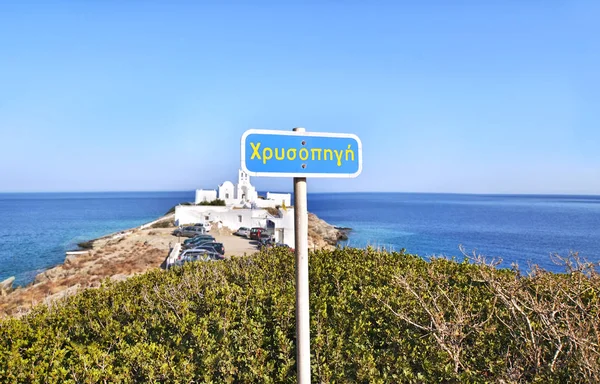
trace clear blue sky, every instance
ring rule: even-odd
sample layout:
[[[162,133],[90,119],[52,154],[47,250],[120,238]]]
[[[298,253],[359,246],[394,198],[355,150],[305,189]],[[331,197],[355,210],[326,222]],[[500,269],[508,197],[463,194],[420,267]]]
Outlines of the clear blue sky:
[[[310,180],[309,191],[398,191],[498,193],[600,193],[600,2],[565,1],[468,1],[406,2],[312,1],[282,5],[275,2],[193,2],[89,1],[51,2],[9,1],[0,3],[0,192],[53,191],[187,190],[215,187],[219,182],[237,177],[240,136],[248,128],[281,129],[303,126],[312,131],[355,133],[363,139],[364,174],[353,180]],[[259,190],[290,190],[291,179],[253,179]]]

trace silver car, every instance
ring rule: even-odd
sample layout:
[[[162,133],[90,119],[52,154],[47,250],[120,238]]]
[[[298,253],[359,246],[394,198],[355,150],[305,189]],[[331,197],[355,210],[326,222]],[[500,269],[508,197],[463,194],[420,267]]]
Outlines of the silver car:
[[[245,227],[241,227],[235,232],[235,236],[236,235],[243,237],[249,237],[250,232],[250,228]]]
[[[196,226],[186,226],[188,227],[179,228],[175,230],[172,234],[175,236],[189,237],[190,238],[194,237],[201,234],[205,234],[206,230],[202,227]]]

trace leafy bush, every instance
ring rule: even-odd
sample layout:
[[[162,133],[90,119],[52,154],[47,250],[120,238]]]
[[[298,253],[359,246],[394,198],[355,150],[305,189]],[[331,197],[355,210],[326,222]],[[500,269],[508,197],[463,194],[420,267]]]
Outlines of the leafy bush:
[[[384,383],[407,382],[598,382],[600,378],[599,336],[600,290],[599,275],[578,270],[558,275],[536,270],[529,278],[513,271],[441,259],[427,262],[417,256],[355,249],[341,249],[310,253],[311,359],[313,382],[365,382]],[[48,307],[41,306],[21,319],[10,319],[0,323],[0,378],[7,382],[205,382],[209,383],[260,382],[295,382],[295,313],[294,256],[289,251],[274,249],[248,257],[236,258],[225,262],[193,263],[166,271],[157,270],[117,283],[107,281],[101,288],[88,290]]]
[[[199,205],[208,206],[226,206],[226,204],[224,200],[220,199],[216,199],[209,202],[208,201],[204,201],[197,204]]]

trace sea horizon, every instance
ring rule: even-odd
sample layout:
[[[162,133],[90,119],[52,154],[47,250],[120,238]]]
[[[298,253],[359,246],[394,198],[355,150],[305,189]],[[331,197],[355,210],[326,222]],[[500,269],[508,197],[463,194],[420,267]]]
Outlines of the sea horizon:
[[[505,260],[504,268],[515,262],[523,266],[532,262],[554,272],[561,272],[549,262],[549,255],[555,252],[565,255],[572,251],[578,251],[595,261],[600,259],[600,196],[592,195],[421,193],[411,192],[332,192],[311,192],[308,196],[308,210],[334,226],[352,228],[348,241],[341,244],[360,248],[372,245],[396,251],[402,249],[425,258],[432,256],[460,256],[459,245],[464,245],[468,251],[475,250],[487,256]],[[17,284],[25,284],[33,280],[36,274],[63,262],[66,251],[76,249],[78,243],[145,224],[165,214],[172,206],[194,200],[194,191],[155,191],[145,192],[131,191],[127,192],[46,192],[0,193],[0,281],[11,276],[17,276]]]
[[[436,195],[464,195],[487,196],[530,196],[553,197],[600,197],[600,193],[596,194],[584,193],[527,193],[473,192],[427,192],[393,191],[318,191],[314,192],[308,192],[309,195],[314,194],[413,194]],[[12,192],[0,192],[0,196],[4,195],[35,194],[103,194],[132,193],[195,193],[195,189],[190,190],[135,190],[113,191],[38,191]],[[269,192],[280,193],[288,193],[293,194],[293,191],[281,190],[275,190]],[[266,193],[266,191],[259,191],[259,193]]]

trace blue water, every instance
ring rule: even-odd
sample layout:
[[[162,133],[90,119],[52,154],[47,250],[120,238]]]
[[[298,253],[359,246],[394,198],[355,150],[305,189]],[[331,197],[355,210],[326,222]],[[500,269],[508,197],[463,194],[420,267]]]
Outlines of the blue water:
[[[15,285],[22,285],[31,282],[37,273],[63,262],[67,250],[76,249],[79,242],[140,225],[153,220],[165,213],[173,206],[181,202],[193,200],[194,192],[161,192],[159,193],[62,193],[0,194],[0,281],[11,276],[16,276]]]
[[[308,209],[330,223],[353,228],[348,242],[348,246],[361,247],[371,245],[397,250],[404,248],[409,252],[425,256],[456,256],[463,259],[458,245],[463,245],[467,251],[503,260],[501,267],[511,267],[511,263],[517,263],[521,269],[527,270],[529,263],[534,263],[546,269],[557,272],[565,271],[552,262],[550,253],[565,255],[574,250],[591,261],[600,261],[600,196],[486,195],[427,194],[393,193],[353,193],[348,194],[320,194],[309,196]]]
[[[594,261],[600,261],[600,196],[515,196],[379,193],[344,193],[340,194],[309,194],[308,209],[331,224],[353,228],[347,245],[359,247],[371,245],[398,250],[402,248],[425,257],[435,255],[460,256],[459,245],[490,257],[503,258],[503,267],[509,267],[514,261],[526,269],[530,261],[550,270],[562,271],[551,262],[549,255],[555,252],[566,254],[572,249]],[[0,194],[0,281],[10,276],[16,276],[16,284],[28,284],[40,271],[63,262],[67,250],[76,248],[78,242],[137,226],[153,220],[178,203],[193,200],[194,192],[136,193]]]

